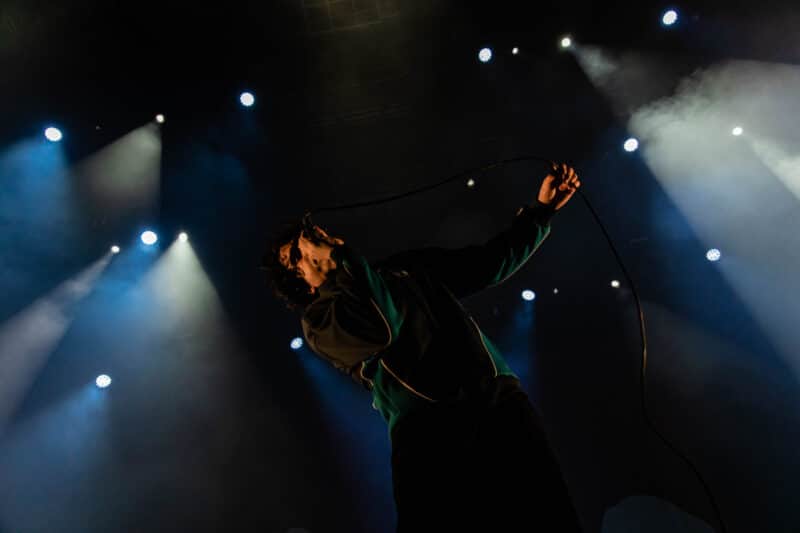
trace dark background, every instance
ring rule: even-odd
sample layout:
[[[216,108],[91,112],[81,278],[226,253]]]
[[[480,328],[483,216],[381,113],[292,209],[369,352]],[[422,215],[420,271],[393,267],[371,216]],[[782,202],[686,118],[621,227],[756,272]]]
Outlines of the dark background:
[[[197,3],[47,2],[5,1],[0,8],[0,139],[5,150],[54,121],[65,131],[65,160],[76,163],[164,112],[158,203],[122,217],[91,206],[67,229],[37,205],[11,201],[19,175],[2,167],[2,322],[6,323],[97,259],[112,242],[133,242],[143,224],[156,225],[163,236],[186,228],[193,249],[219,299],[213,313],[184,295],[195,314],[165,326],[148,319],[149,302],[129,295],[158,257],[142,261],[122,253],[90,295],[71,312],[72,322],[32,381],[0,442],[0,532],[231,531],[389,532],[394,526],[387,432],[368,395],[305,350],[290,351],[289,339],[301,334],[298,319],[270,297],[257,266],[271,231],[311,207],[361,201],[405,191],[497,159],[533,154],[570,162],[579,170],[586,195],[603,219],[639,289],[649,326],[648,407],[656,426],[696,465],[712,492],[730,532],[800,532],[797,379],[782,354],[714,264],[704,260],[706,248],[637,154],[620,150],[626,127],[571,54],[556,47],[564,32],[611,51],[633,50],[674,59],[659,94],[669,95],[684,75],[727,58],[798,64],[797,15],[791,3],[704,2],[681,6],[681,27],[665,32],[657,21],[667,5],[647,2],[483,2],[370,0]],[[504,285],[474,296],[465,303],[517,370],[543,416],[586,531],[704,531],[702,523],[718,528],[712,507],[696,475],[645,426],[639,397],[641,353],[634,297],[597,225],[578,197],[553,222],[553,233],[531,262]],[[394,203],[320,216],[316,221],[375,259],[409,247],[478,243],[508,225],[516,208],[533,200],[545,169],[533,161],[491,171],[469,190],[460,182]],[[109,370],[116,383],[101,393],[83,394],[98,373]],[[236,100],[243,89],[256,94],[256,106],[245,110]],[[525,287],[537,291],[536,304],[525,305],[518,296]],[[482,46],[495,50],[490,64],[476,61]]]

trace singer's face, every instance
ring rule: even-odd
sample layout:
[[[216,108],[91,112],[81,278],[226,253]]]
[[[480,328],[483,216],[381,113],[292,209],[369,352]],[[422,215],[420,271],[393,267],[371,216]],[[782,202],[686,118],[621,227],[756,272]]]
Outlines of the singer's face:
[[[329,272],[336,268],[336,263],[331,257],[332,245],[342,243],[341,239],[332,239],[319,228],[320,233],[326,238],[322,241],[316,244],[302,235],[294,242],[288,243],[279,248],[280,262],[288,269],[294,272],[306,281],[309,286],[309,292],[313,292],[326,281]]]

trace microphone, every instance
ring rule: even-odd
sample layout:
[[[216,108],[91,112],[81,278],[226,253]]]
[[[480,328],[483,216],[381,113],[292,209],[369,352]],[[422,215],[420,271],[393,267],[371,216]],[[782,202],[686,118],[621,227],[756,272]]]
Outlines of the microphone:
[[[301,224],[303,232],[308,240],[315,244],[320,244],[319,235],[315,229],[315,225],[311,217],[311,211],[307,211],[304,215],[302,219]]]
[[[309,238],[315,234],[313,230],[314,226],[313,222],[311,218],[311,211],[309,211],[304,214],[301,224],[303,229],[307,234]]]

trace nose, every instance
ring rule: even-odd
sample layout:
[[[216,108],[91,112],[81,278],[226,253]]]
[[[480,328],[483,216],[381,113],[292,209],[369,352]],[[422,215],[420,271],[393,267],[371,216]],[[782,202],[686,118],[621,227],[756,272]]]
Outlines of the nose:
[[[314,257],[304,256],[302,260],[306,263],[309,272],[315,272],[319,270],[320,266],[318,259]]]

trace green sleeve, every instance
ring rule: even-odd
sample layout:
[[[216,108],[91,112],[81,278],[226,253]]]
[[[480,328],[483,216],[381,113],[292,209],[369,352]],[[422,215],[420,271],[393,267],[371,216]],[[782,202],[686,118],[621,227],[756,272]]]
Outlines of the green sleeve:
[[[457,249],[425,248],[415,253],[415,260],[432,276],[440,280],[459,298],[463,298],[486,288],[500,284],[522,268],[550,233],[550,221],[554,214],[550,207],[537,202],[533,205],[520,208],[509,227],[481,245],[473,245]]]

